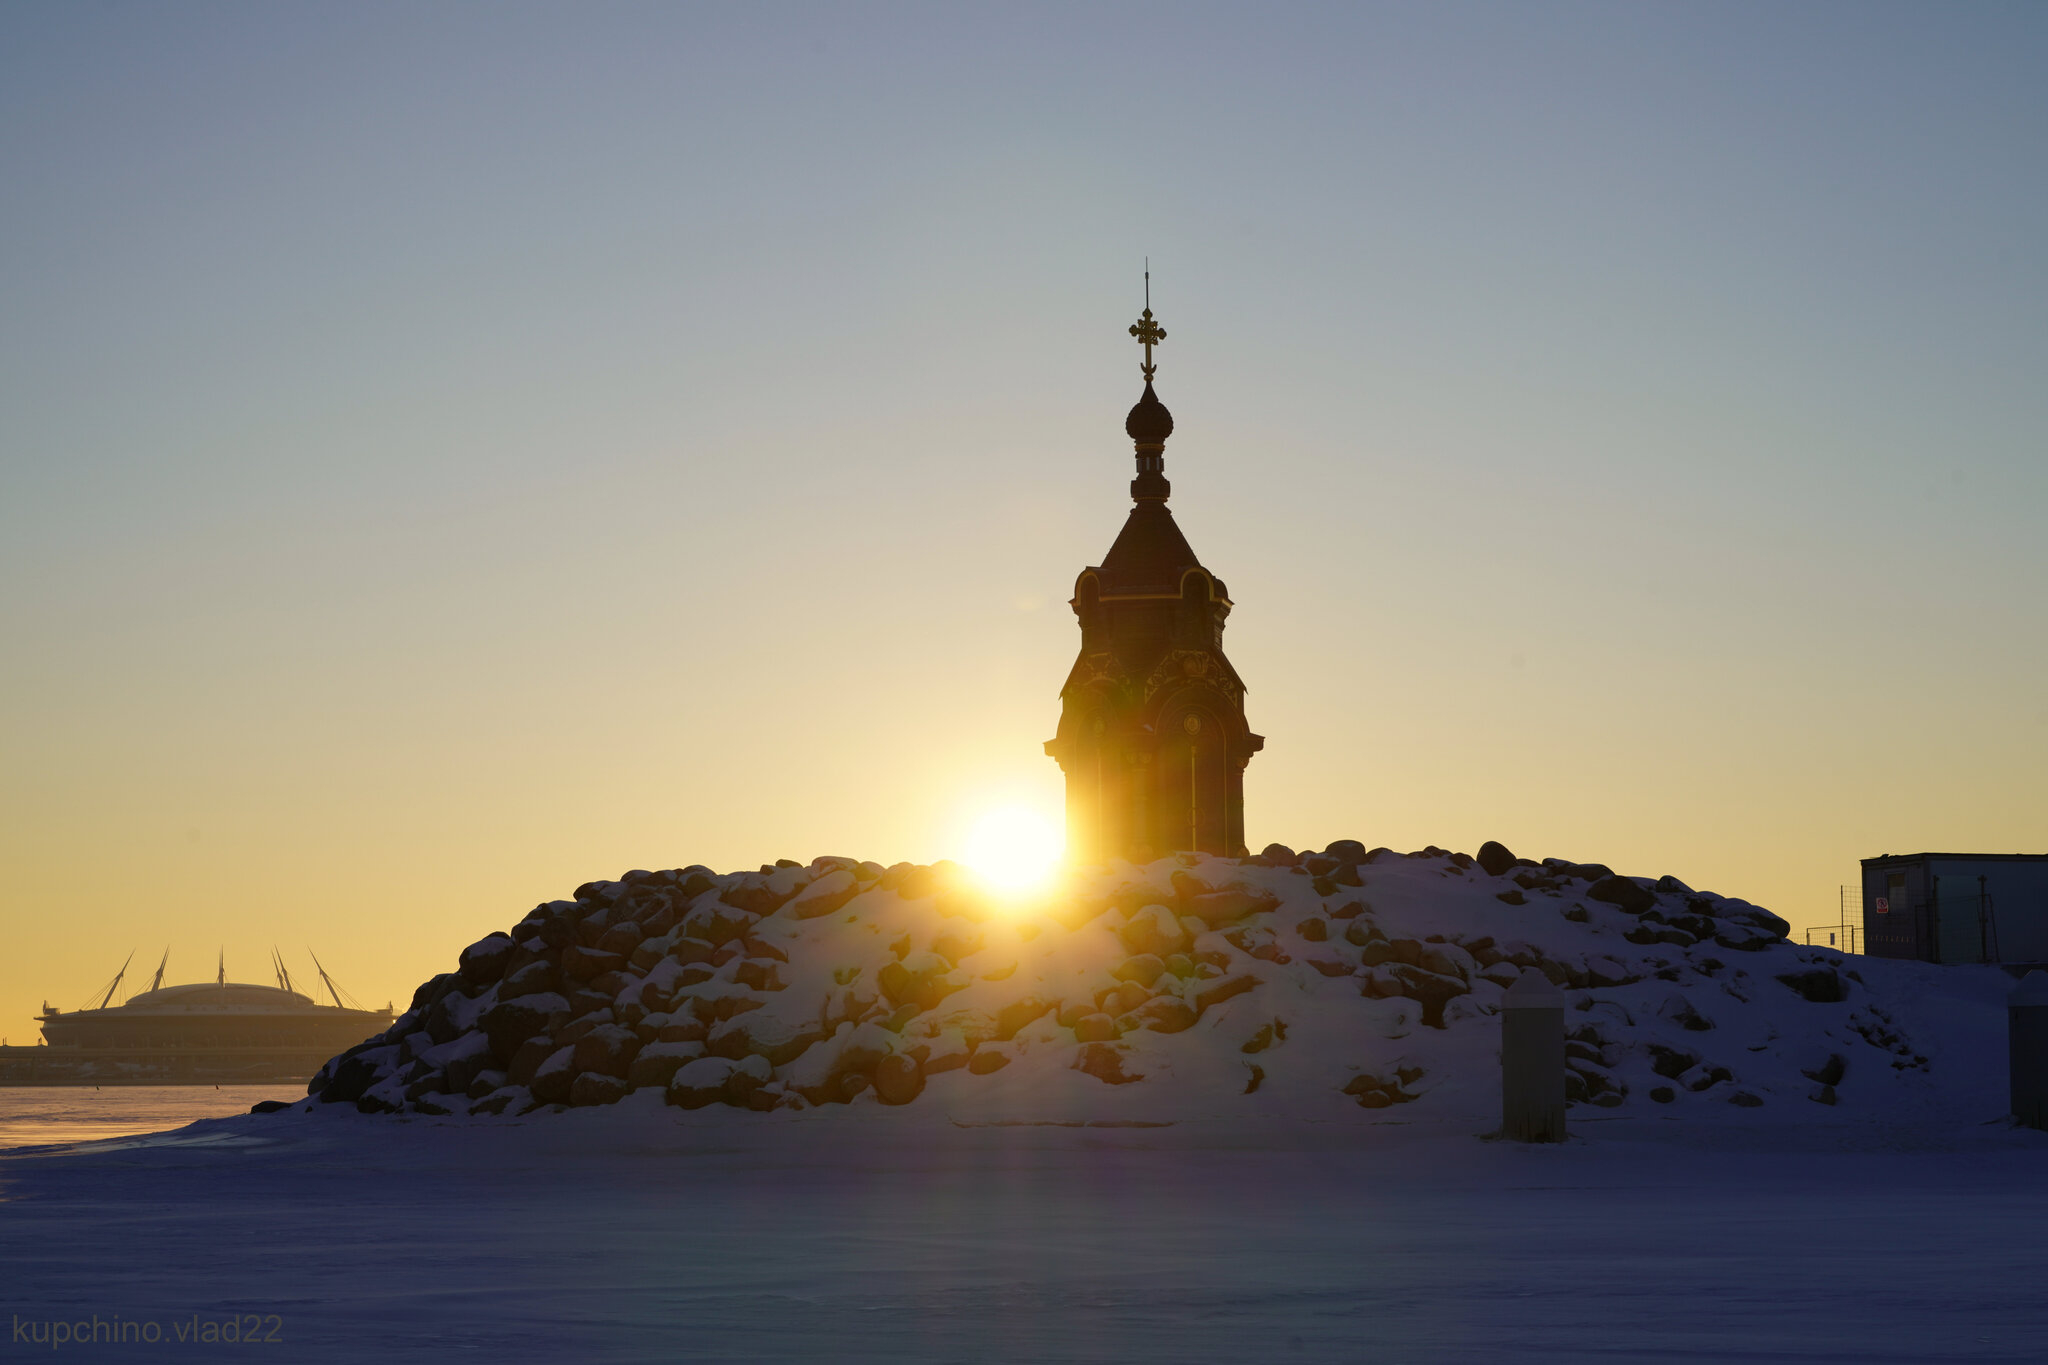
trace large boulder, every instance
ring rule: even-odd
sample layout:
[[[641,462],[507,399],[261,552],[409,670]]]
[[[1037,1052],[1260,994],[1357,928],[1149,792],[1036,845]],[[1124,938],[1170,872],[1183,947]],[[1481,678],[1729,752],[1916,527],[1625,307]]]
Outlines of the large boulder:
[[[1481,845],[1475,860],[1491,876],[1503,876],[1516,865],[1515,855],[1502,844],[1489,840]]]
[[[323,1103],[345,1102],[354,1104],[378,1079],[378,1067],[366,1057],[357,1056],[346,1059],[336,1066],[325,1084],[316,1094]]]
[[[939,932],[932,942],[931,951],[955,964],[983,950],[987,943],[987,934],[980,926],[966,923],[951,923]]]
[[[773,992],[785,989],[787,984],[782,978],[778,963],[775,959],[762,957],[750,957],[737,962],[733,971],[733,979],[736,984],[755,991]]]
[[[1120,1030],[1114,1017],[1108,1013],[1098,1011],[1080,1016],[1072,1026],[1076,1041],[1082,1043],[1115,1041],[1120,1035]]]
[[[1278,903],[1278,898],[1238,889],[1230,889],[1188,898],[1185,911],[1213,929],[1232,924],[1250,915],[1273,909]]]
[[[899,1105],[910,1103],[921,1093],[925,1083],[923,1068],[915,1057],[901,1053],[892,1053],[877,1062],[873,1075],[873,1085],[878,1099],[884,1104]]]
[[[730,879],[720,896],[727,904],[757,916],[771,914],[796,895],[808,880],[808,873],[800,868],[778,868],[771,874],[741,874]]]
[[[587,1073],[595,1073],[623,1080],[628,1074],[631,1063],[643,1044],[633,1030],[618,1024],[603,1024],[583,1035],[574,1045],[574,1061],[578,1070]]]
[[[1759,952],[1768,949],[1781,940],[1761,930],[1743,924],[1730,924],[1714,936],[1714,942],[1719,946],[1732,951]]]
[[[633,917],[642,933],[643,939],[657,937],[666,934],[681,920],[681,910],[671,895],[666,894],[658,898],[637,903],[634,908]]]
[[[683,920],[680,929],[685,938],[699,940],[715,948],[742,936],[751,929],[755,919],[753,914],[717,899],[695,907]]]
[[[704,1057],[686,1064],[674,1072],[666,1091],[667,1103],[686,1109],[701,1108],[725,1100],[727,1083],[735,1072],[737,1063],[731,1059],[718,1057]]]
[[[1596,882],[1616,875],[1604,864],[1592,863],[1577,863],[1560,859],[1544,859],[1544,865],[1552,869],[1555,875],[1591,882]]]
[[[1417,940],[1376,938],[1368,937],[1363,946],[1362,965],[1370,967],[1393,963],[1420,966],[1423,960],[1424,944]]]
[[[1586,969],[1589,983],[1595,987],[1610,988],[1631,984],[1641,979],[1640,975],[1633,973],[1613,958],[1603,955],[1589,955],[1586,960]]]
[[[765,1105],[757,1093],[773,1079],[773,1070],[763,1057],[750,1056],[735,1062],[726,1082],[725,1097],[727,1103],[755,1108],[773,1107],[775,1101],[770,1097]]]
[[[675,1013],[680,1013],[686,1008],[707,1026],[762,1007],[765,1003],[757,992],[736,984],[708,981],[678,993]]]
[[[1384,968],[1384,973],[1399,984],[1399,994],[1417,1002],[1422,1008],[1422,1022],[1429,1027],[1442,1028],[1446,1026],[1443,1014],[1444,1004],[1457,996],[1469,993],[1470,988],[1463,980],[1402,963],[1394,963]]]
[[[1162,1033],[1177,1033],[1192,1027],[1197,1021],[1197,1011],[1187,1001],[1176,995],[1162,994],[1153,996],[1131,1012],[1131,1017],[1142,1028]]]
[[[965,1068],[972,1056],[972,1045],[958,1029],[946,1028],[938,1031],[931,1037],[907,1046],[904,1050],[919,1059],[923,1073],[927,1077],[947,1071]]]
[[[574,1047],[565,1045],[550,1054],[536,1071],[529,1088],[534,1099],[540,1104],[565,1104],[569,1102],[572,1086],[577,1073],[574,1064]]]
[[[914,1004],[921,1010],[936,1009],[946,996],[965,987],[968,981],[952,974],[950,962],[935,952],[921,952],[908,954],[902,961],[886,963],[876,974],[876,985],[892,1005]]]
[[[626,955],[594,947],[578,944],[562,950],[561,967],[565,976],[575,981],[588,982],[608,972],[615,971],[625,966],[628,960]]]
[[[815,1105],[850,1099],[849,1081],[856,1077],[868,1082],[883,1059],[904,1049],[901,1037],[876,1023],[843,1027],[833,1037],[815,1045],[780,1072],[785,1086]]]
[[[1186,933],[1180,919],[1168,906],[1151,904],[1140,908],[1117,932],[1128,952],[1135,956],[1150,955],[1161,958],[1187,947]]]
[[[1129,1049],[1113,1042],[1088,1042],[1079,1047],[1073,1068],[1108,1084],[1119,1085],[1142,1081],[1143,1073],[1133,1073],[1124,1068]]]
[[[460,972],[438,974],[422,983],[416,988],[408,1009],[408,1013],[416,1013],[424,1010],[452,991],[458,991],[464,983]]]
[[[521,1087],[529,1087],[540,1066],[561,1046],[546,1034],[540,1034],[520,1044],[505,1069],[507,1083]]]
[[[1202,986],[1196,993],[1194,1003],[1198,1012],[1204,1012],[1237,995],[1251,991],[1259,985],[1259,979],[1249,974],[1236,974],[1215,979]]]
[[[1417,965],[1432,973],[1469,982],[1478,965],[1471,955],[1456,943],[1421,943]]]
[[[1115,986],[1105,988],[1096,994],[1095,1005],[1104,1012],[1121,1014],[1134,1010],[1153,996],[1150,989],[1137,983],[1125,981]]]
[[[459,972],[464,982],[475,989],[499,981],[517,946],[510,936],[502,932],[496,932],[462,950],[459,960]]]
[[[707,1039],[709,1026],[689,1013],[680,1012],[667,1016],[654,1030],[656,1042],[703,1042]]]
[[[616,954],[629,961],[632,955],[646,935],[639,924],[630,918],[610,924],[600,936],[596,945],[598,949]]]
[[[792,916],[799,919],[819,918],[839,910],[859,892],[860,888],[852,870],[842,869],[827,872],[795,894],[783,907]]]
[[[1846,980],[1833,968],[1817,967],[1803,972],[1778,974],[1777,980],[1811,1003],[1841,1003],[1849,997]]]
[[[419,1020],[426,1036],[436,1043],[452,1042],[473,1024],[472,1008],[486,1009],[499,998],[491,993],[500,989],[497,985],[483,988],[483,994],[491,995],[491,999],[480,1006],[460,988],[461,978],[457,976],[457,987],[438,994],[420,1014]],[[403,1020],[394,1023],[391,1031],[395,1034],[405,1026]]]
[[[554,961],[542,960],[526,964],[509,973],[499,986],[499,1001],[504,1001],[525,996],[558,992],[563,984],[559,966]]]
[[[697,1042],[655,1042],[642,1047],[634,1057],[626,1079],[631,1088],[655,1087],[666,1088],[678,1069],[706,1055],[704,1044]]]
[[[1627,912],[1638,914],[1655,907],[1656,896],[1633,879],[1609,874],[1596,879],[1584,894],[1590,899],[1612,905]]]
[[[1026,994],[1003,1005],[995,1014],[996,1039],[1007,1042],[1027,1026],[1052,1011],[1059,1002],[1034,994]]]
[[[1119,981],[1129,981],[1148,988],[1167,970],[1164,960],[1157,954],[1150,952],[1130,957],[1112,972],[1112,976]]]
[[[707,940],[689,936],[686,929],[679,928],[675,938],[665,952],[665,957],[680,966],[711,963],[719,952],[719,946]]]
[[[1715,912],[1724,917],[1738,921],[1770,935],[1776,940],[1789,938],[1790,926],[1787,921],[1772,912],[1744,901],[1734,899],[1721,901]]]
[[[838,1045],[836,1065],[840,1072],[871,1072],[880,1061],[897,1050],[900,1040],[898,1036],[876,1024],[856,1026]]]
[[[571,1008],[567,999],[556,993],[538,993],[498,1002],[485,1011],[480,1021],[494,1057],[502,1063],[509,1063],[521,1044],[530,1038],[549,1031],[567,1020]]]
[[[535,923],[531,935],[549,949],[558,951],[578,942],[576,930],[577,918],[572,904],[567,911],[558,911]]]

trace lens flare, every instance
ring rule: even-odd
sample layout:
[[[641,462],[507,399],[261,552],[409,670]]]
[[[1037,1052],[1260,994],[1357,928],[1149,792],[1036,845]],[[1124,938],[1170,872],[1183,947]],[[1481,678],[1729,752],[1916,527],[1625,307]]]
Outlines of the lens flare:
[[[1036,810],[1021,806],[1006,806],[987,811],[977,819],[967,838],[963,860],[991,890],[1012,894],[1027,891],[1048,881],[1059,864],[1063,851],[1063,837],[1054,824]]]

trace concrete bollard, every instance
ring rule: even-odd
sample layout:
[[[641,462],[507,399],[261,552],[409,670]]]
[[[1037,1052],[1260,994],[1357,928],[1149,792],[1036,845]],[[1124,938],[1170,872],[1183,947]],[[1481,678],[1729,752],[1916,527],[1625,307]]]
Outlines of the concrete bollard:
[[[2008,998],[2009,1060],[2011,1112],[2023,1125],[2048,1132],[2048,972],[2036,969],[2025,976]]]
[[[1501,1002],[1502,1048],[1503,1137],[1523,1142],[1561,1142],[1565,1140],[1565,1077],[1564,996],[1541,972],[1526,968],[1504,994]]]

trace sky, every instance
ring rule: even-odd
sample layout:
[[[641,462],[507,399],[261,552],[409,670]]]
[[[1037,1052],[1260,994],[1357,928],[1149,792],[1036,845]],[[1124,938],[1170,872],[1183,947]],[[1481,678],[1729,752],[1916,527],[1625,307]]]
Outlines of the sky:
[[[953,856],[978,813],[1011,802],[1059,815],[1060,773],[1044,753],[1079,636],[1065,601],[1125,516],[1144,261],[1150,260],[1176,517],[1237,604],[1225,640],[1266,747],[1246,773],[1249,842],[1510,848],[1683,880],[1827,925],[1860,857],[1928,849],[2041,853],[2048,762],[2048,461],[2048,10],[2034,4],[1473,4],[1126,6],[15,4],[0,8],[0,1012],[0,1037],[29,1042],[40,1003],[84,1005],[132,949],[140,972],[267,981],[273,944],[303,973],[308,949],[365,1002],[392,1000],[536,903],[633,867]]]

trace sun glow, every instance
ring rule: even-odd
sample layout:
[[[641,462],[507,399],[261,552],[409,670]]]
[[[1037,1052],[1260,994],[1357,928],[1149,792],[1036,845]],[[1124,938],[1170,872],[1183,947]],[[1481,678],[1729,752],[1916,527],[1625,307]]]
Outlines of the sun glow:
[[[1063,837],[1054,824],[1036,810],[1014,804],[989,810],[978,818],[967,836],[963,860],[987,886],[1000,893],[1015,894],[1028,891],[1049,880],[1063,855]]]

